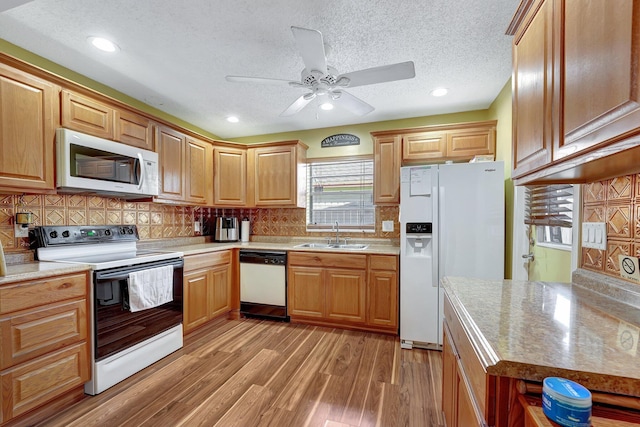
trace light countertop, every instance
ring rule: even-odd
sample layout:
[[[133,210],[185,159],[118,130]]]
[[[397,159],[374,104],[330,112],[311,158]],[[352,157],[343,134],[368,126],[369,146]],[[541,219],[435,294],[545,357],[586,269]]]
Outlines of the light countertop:
[[[443,280],[444,288],[467,333],[474,343],[480,358],[485,361],[487,374],[539,381],[549,376],[560,376],[574,380],[593,390],[640,397],[640,350],[638,343],[640,328],[640,309],[582,286],[559,283],[512,281],[494,281],[449,277]]]
[[[0,276],[0,286],[11,283],[29,280],[36,280],[61,275],[87,271],[90,267],[83,265],[57,263],[51,262],[32,262],[28,263],[13,265],[7,265],[7,276]]]

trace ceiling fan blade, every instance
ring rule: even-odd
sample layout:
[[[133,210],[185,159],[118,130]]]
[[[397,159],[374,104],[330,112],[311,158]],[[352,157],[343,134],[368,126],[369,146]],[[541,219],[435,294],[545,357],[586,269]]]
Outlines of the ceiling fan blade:
[[[342,91],[333,91],[334,95],[340,95],[336,97],[332,96],[333,100],[335,104],[348,110],[357,115],[363,116],[375,110],[375,108],[358,98],[352,95],[345,91],[341,90]]]
[[[319,31],[292,26],[291,29],[296,40],[297,47],[305,65],[305,68],[310,72],[313,70],[321,71],[323,75],[327,73],[327,67],[326,58],[322,34]]]
[[[294,83],[297,85],[301,84],[298,82],[293,82],[288,80],[267,78],[256,77],[240,76],[226,75],[225,79],[230,82],[250,83],[269,84],[283,85],[290,86],[290,83]]]
[[[392,81],[415,78],[415,67],[411,60],[406,62],[370,68],[343,74],[337,77],[337,86],[352,87],[368,85]],[[344,78],[350,79],[346,84],[340,81]]]
[[[310,94],[305,94],[296,99],[289,107],[280,114],[281,117],[291,116],[297,113],[302,110],[305,106],[315,98],[315,96],[307,96]]]

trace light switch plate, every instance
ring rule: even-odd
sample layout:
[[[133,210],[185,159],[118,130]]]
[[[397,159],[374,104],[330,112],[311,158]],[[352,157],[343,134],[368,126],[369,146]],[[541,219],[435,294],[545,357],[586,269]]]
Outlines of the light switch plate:
[[[582,222],[582,248],[593,248],[602,250],[606,250],[607,246],[606,223],[602,222]]]
[[[382,231],[385,232],[393,232],[394,230],[394,222],[391,220],[387,221],[382,221]]]

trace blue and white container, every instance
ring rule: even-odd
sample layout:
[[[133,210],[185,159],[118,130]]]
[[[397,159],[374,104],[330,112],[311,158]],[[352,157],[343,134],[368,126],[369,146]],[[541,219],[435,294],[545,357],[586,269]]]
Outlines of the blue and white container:
[[[580,384],[564,378],[554,377],[548,377],[543,380],[543,390],[542,397],[544,414],[553,421],[563,426],[570,427],[591,427],[591,419],[592,399],[590,391]]]

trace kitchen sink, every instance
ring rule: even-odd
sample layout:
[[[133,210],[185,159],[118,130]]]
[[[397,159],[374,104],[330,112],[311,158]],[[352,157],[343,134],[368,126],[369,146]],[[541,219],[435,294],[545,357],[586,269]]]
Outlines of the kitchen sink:
[[[317,243],[306,243],[302,244],[294,246],[294,248],[329,248],[330,246],[329,244]]]
[[[308,248],[329,249],[333,249],[356,250],[363,250],[369,247],[368,245],[362,244],[339,244],[333,243],[329,244],[321,243],[306,243],[295,246],[295,248]]]

